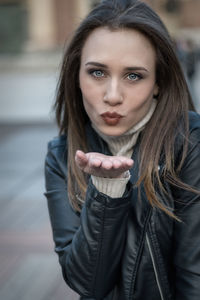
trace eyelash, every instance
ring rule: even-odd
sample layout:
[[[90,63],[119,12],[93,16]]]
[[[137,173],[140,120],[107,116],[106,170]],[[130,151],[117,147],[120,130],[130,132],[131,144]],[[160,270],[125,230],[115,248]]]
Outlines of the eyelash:
[[[88,74],[92,76],[93,77],[98,80],[101,79],[106,76],[104,72],[105,71],[103,71],[99,69],[90,69],[89,71],[88,69]],[[130,73],[129,73],[125,75],[128,80],[131,82],[137,81],[143,78],[143,76],[142,75],[137,73],[132,72]],[[131,76],[129,75],[134,75],[136,78],[137,76],[137,78],[133,80],[127,78],[129,77],[127,76]],[[96,72],[101,72],[102,75],[100,76],[96,76],[95,73]]]

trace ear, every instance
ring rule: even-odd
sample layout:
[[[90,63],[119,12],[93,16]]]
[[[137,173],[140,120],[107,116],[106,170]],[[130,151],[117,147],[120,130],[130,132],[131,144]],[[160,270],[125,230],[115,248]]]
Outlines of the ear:
[[[155,84],[153,93],[154,97],[157,97],[159,93],[159,88],[157,84]]]

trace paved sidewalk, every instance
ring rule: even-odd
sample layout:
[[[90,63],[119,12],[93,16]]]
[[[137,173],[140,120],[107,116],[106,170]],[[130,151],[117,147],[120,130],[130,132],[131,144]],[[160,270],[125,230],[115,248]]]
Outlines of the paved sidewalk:
[[[1,263],[0,274],[0,299],[5,300],[14,300],[18,299],[23,300],[77,300],[78,296],[67,287],[62,278],[61,271],[58,262],[57,256],[54,252],[52,238],[47,208],[46,199],[43,195],[44,191],[44,181],[43,170],[47,141],[56,135],[57,130],[54,125],[48,124],[35,124],[31,125],[1,125],[0,128],[0,238],[0,259]]]

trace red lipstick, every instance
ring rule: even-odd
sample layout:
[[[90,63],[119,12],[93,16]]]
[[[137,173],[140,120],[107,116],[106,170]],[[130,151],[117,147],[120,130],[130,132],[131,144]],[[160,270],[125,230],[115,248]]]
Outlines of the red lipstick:
[[[106,124],[109,125],[113,126],[118,124],[120,120],[123,116],[115,112],[111,113],[113,112],[108,112],[101,114],[101,116]]]

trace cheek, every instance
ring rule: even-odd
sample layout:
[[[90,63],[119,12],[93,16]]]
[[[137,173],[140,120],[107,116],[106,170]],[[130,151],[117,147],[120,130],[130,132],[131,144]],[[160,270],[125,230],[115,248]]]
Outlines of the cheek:
[[[96,87],[95,89],[93,84],[91,87],[90,83],[89,85],[82,86],[81,89],[84,107],[88,109],[96,110],[100,107],[102,103],[101,98],[101,93]]]
[[[134,89],[129,91],[128,96],[129,102],[128,100],[130,112],[131,111],[139,110],[143,107],[144,109],[149,106],[153,98],[154,92],[154,85],[150,84],[142,84],[140,85],[136,85]]]
[[[86,76],[83,75],[82,72],[80,72],[79,79],[80,88],[83,96],[84,95],[86,96],[88,92],[89,84],[87,79]]]
[[[96,101],[92,91],[88,90],[85,91],[87,92],[82,91],[82,95],[83,103],[84,107],[88,114],[89,113],[95,112],[95,110],[97,110],[98,105],[98,101]]]
[[[95,83],[91,81],[91,79],[86,76],[82,76],[81,73],[79,79],[80,83],[80,87],[82,94],[83,98],[85,98],[84,101],[90,102],[92,103],[96,98],[98,94],[98,91],[96,86]]]
[[[83,104],[86,111],[88,114],[92,109],[93,111],[93,107],[92,103],[87,96],[88,95],[86,95],[82,93]]]
[[[86,87],[84,87],[81,89],[82,93],[83,104],[86,111],[89,116],[90,117],[98,110],[99,102],[95,96],[95,92],[91,89]]]
[[[153,97],[153,96],[155,89],[155,85],[156,87],[154,80],[153,82],[151,81],[145,81],[147,82],[143,81],[145,82],[141,82],[141,84],[137,85],[134,91],[134,95],[135,99],[137,99],[139,101],[143,99],[145,102],[145,99],[149,99],[149,98]]]

